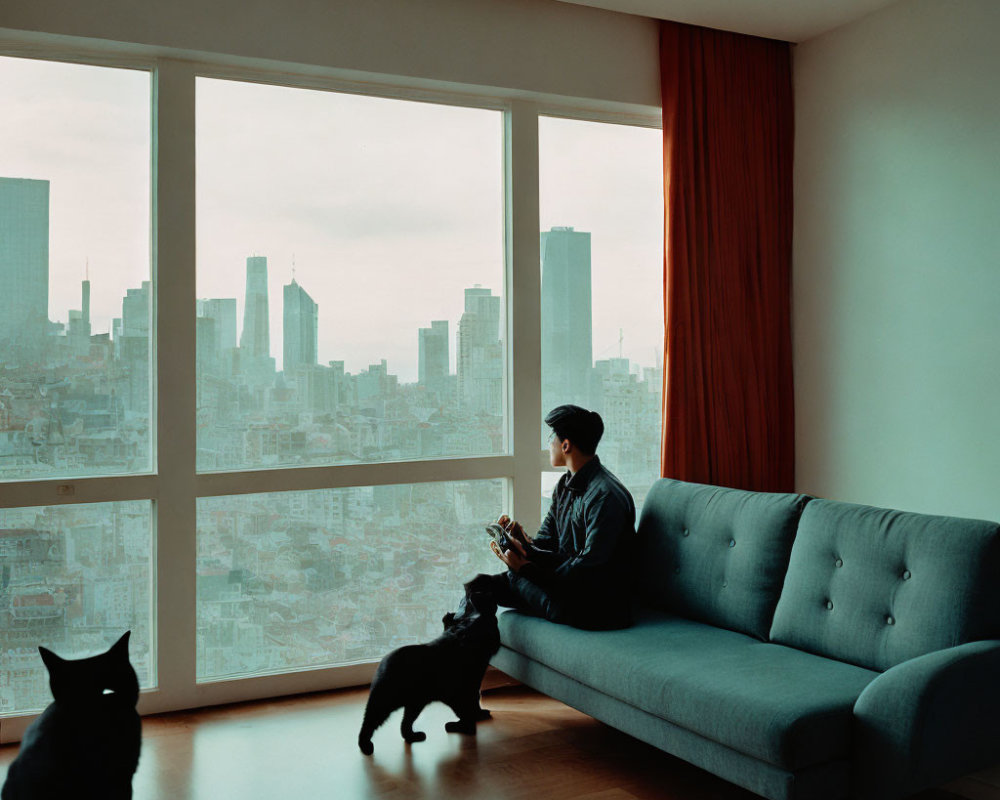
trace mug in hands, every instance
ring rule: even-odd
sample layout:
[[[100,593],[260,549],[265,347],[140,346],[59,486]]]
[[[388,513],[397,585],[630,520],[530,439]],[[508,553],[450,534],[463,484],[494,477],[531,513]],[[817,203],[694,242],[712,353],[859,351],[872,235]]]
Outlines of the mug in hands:
[[[502,551],[508,551],[511,547],[507,532],[500,523],[492,523],[485,526],[485,530]]]

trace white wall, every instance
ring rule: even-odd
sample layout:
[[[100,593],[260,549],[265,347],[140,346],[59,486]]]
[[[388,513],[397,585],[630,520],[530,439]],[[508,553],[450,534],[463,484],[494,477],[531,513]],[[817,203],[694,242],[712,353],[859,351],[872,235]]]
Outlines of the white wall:
[[[122,42],[180,57],[222,56],[230,60],[242,58],[253,64],[292,62],[316,68],[354,71],[356,77],[387,75],[406,85],[409,80],[497,88],[507,91],[659,107],[658,26],[653,20],[547,0],[176,0],[4,0],[0,5],[0,34],[28,40],[36,34]]]
[[[798,489],[822,496],[913,510],[1000,520],[1000,28],[1000,4],[995,0],[903,0],[867,18],[796,47],[795,57],[796,144],[795,185],[794,314]]]

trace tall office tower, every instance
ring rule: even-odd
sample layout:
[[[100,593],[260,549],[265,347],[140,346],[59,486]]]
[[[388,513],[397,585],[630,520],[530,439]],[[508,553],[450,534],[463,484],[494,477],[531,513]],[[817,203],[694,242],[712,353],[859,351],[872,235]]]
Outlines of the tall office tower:
[[[85,279],[82,283],[81,300],[81,309],[68,311],[68,322],[67,337],[74,342],[74,347],[80,355],[86,353],[89,347],[91,333],[90,314],[90,281]]]
[[[246,266],[246,287],[243,326],[239,347],[250,356],[265,358],[269,356],[269,321],[267,275],[267,257],[247,257]]]
[[[431,321],[431,328],[418,328],[419,351],[418,374],[418,384],[429,388],[434,391],[443,391],[448,383],[449,371],[449,349],[448,330],[449,326],[447,320]]]
[[[122,323],[121,328],[123,337],[143,337],[148,340],[150,326],[151,306],[150,281],[143,281],[139,289],[128,289],[122,304]]]
[[[543,413],[562,403],[590,404],[589,388],[592,360],[591,233],[575,231],[572,227],[553,227],[550,231],[540,233],[542,279],[541,300],[542,391]]]
[[[82,283],[82,301],[81,308],[83,325],[89,336],[91,330],[90,315],[91,284],[88,277]]]
[[[218,351],[223,353],[237,347],[237,310],[235,298],[197,299],[197,317],[202,318],[208,318],[215,321],[215,339]]]
[[[459,399],[471,412],[502,413],[503,353],[499,330],[501,297],[492,295],[491,290],[478,287],[465,289],[465,310],[459,322],[458,339],[457,378]]]
[[[49,181],[11,178],[0,178],[0,344],[14,341],[26,344],[43,342],[48,320],[49,260]],[[1,355],[5,361],[18,354],[8,352]]]
[[[149,390],[151,294],[149,281],[143,281],[139,289],[128,289],[126,295],[123,299],[120,342],[115,344],[120,358],[127,371],[128,379],[126,401],[129,409],[138,413],[149,414]]]
[[[290,284],[283,286],[283,370],[286,372],[300,365],[309,366],[317,366],[318,326],[318,306],[304,289],[293,278]]]

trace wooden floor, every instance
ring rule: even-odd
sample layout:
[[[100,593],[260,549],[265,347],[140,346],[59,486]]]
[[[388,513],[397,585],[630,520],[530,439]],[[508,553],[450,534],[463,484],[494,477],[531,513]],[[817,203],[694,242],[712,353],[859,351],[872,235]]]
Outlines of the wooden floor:
[[[355,689],[144,718],[142,758],[134,780],[135,800],[297,800],[317,798],[435,798],[559,800],[573,798],[592,800],[753,800],[757,797],[524,687],[509,687],[484,692],[484,705],[494,712],[494,720],[482,723],[476,738],[446,733],[442,726],[453,716],[439,703],[426,709],[414,727],[427,733],[427,741],[408,746],[399,738],[399,711],[374,735],[375,755],[361,756],[355,741],[368,689]],[[1000,800],[1000,792],[990,775],[973,777],[921,795],[919,800]],[[0,747],[0,783],[17,751],[17,746]]]

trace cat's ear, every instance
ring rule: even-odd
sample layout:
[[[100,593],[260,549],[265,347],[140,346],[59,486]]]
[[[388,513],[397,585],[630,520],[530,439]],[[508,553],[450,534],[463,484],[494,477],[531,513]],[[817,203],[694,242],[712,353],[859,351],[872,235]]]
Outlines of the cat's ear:
[[[114,645],[110,648],[108,652],[119,656],[124,655],[127,659],[128,655],[128,644],[131,632],[130,630],[125,632]]]
[[[38,649],[41,657],[50,675],[54,673],[64,661],[63,659],[45,647],[39,646]]]
[[[448,612],[442,617],[442,622],[446,630],[454,625],[455,615],[453,612]]]

